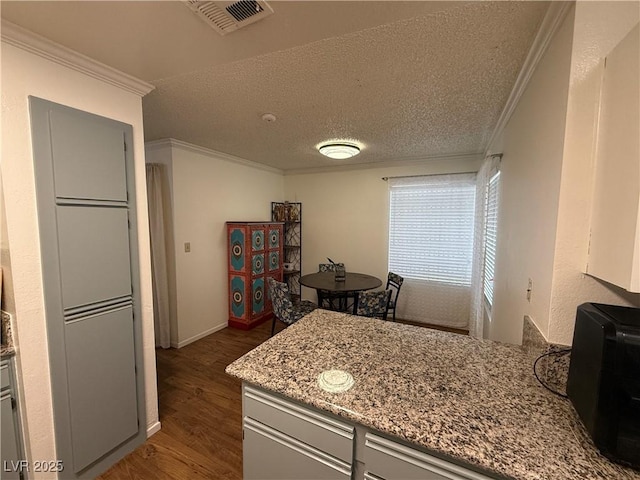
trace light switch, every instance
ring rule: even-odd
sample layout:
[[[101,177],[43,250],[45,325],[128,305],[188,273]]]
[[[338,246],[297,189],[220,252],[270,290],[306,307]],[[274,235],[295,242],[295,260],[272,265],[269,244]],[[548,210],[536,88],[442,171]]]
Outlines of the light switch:
[[[529,303],[531,301],[532,287],[532,281],[529,277],[528,282],[528,286],[526,292],[526,298]]]
[[[185,242],[184,247],[185,254],[186,253],[190,253],[191,251],[191,249],[190,242]]]

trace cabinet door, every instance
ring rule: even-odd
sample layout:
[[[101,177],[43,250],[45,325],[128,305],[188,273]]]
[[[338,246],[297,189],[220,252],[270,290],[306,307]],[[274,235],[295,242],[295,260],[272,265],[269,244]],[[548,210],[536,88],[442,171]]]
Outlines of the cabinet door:
[[[263,224],[259,226],[251,226],[251,250],[254,252],[262,251],[265,250],[265,228]]]
[[[243,471],[245,480],[347,480],[351,479],[351,466],[347,463],[340,460],[248,417],[245,417],[244,424],[243,458],[244,458]]]
[[[247,317],[247,289],[248,287],[246,277],[239,275],[232,275],[229,280],[230,302],[230,317],[239,320],[245,320]]]
[[[110,200],[127,202],[127,193],[125,159],[123,147],[125,141],[123,131],[117,124],[111,125],[101,124],[99,128],[94,128],[90,121],[77,115],[73,111],[51,111],[51,120],[52,154],[56,161],[53,165],[56,190],[56,195],[61,198]],[[97,150],[96,145],[101,145]]]
[[[252,280],[252,315],[254,318],[264,313],[265,311],[265,281],[264,277],[260,277]]]
[[[265,269],[265,256],[264,252],[262,253],[253,253],[251,259],[252,276],[254,277],[264,275]]]
[[[56,210],[57,215],[62,294],[63,306],[66,311],[98,303],[131,296],[130,243],[128,225],[128,213],[126,208],[107,208],[99,206],[77,206],[58,206]]]
[[[269,227],[268,232],[268,248],[271,250],[279,250],[282,242],[281,237],[282,237],[281,230],[282,232],[282,227],[278,225],[274,225]]]
[[[18,437],[14,420],[11,395],[9,391],[3,392],[0,402],[1,406],[0,416],[1,418],[1,439],[2,475],[2,480],[7,480],[20,479],[19,474],[16,468],[19,462]]]
[[[269,272],[274,272],[279,270],[280,269],[281,261],[280,251],[279,250],[275,250],[273,251],[269,251],[268,254],[268,268]]]
[[[640,115],[638,106],[640,102],[640,27],[636,26],[612,51],[607,57],[603,80],[598,128],[597,150],[591,218],[591,232],[587,273],[632,292],[640,292],[640,143],[637,138],[640,127]]]
[[[133,336],[133,324],[132,307],[95,315],[65,325],[69,393],[74,471],[80,471],[100,456],[116,447],[137,433],[138,427],[135,360]]]
[[[234,225],[228,227],[229,263],[229,272],[245,273],[246,269],[246,241],[247,241],[245,228]]]

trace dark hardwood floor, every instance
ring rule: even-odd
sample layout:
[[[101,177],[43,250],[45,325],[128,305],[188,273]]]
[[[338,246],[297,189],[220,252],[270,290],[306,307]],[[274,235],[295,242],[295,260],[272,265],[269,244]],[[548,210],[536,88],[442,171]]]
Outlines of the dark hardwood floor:
[[[242,478],[241,382],[225,374],[224,370],[227,365],[269,338],[271,322],[267,322],[249,331],[226,328],[180,349],[156,350],[158,383],[159,413],[162,429],[151,437],[141,446],[98,478],[102,480],[153,479],[164,480],[230,479],[238,480]],[[467,333],[459,330],[443,328],[456,333]],[[283,328],[282,323],[277,322],[277,332]]]

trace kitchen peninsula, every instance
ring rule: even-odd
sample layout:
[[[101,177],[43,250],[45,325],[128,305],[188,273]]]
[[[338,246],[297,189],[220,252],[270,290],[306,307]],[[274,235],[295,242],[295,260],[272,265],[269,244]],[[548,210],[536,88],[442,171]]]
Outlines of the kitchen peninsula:
[[[228,366],[226,372],[243,380],[244,450],[245,479],[258,469],[261,478],[278,478],[270,469],[291,466],[302,465],[302,471],[311,471],[303,464],[311,458],[321,466],[313,478],[408,478],[467,479],[510,478],[527,480],[554,479],[640,479],[640,473],[608,461],[595,449],[569,401],[551,394],[538,383],[532,373],[532,357],[519,347],[440,331],[321,310],[315,311]],[[329,370],[348,372],[354,383],[343,381],[346,392],[332,393],[320,387],[319,376]]]

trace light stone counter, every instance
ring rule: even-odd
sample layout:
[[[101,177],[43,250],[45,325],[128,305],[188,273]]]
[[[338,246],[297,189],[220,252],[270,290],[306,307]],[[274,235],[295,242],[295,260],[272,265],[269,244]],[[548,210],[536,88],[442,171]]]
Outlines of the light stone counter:
[[[613,463],[600,455],[593,445],[569,401],[556,396],[544,389],[533,376],[531,357],[519,347],[440,331],[321,310],[317,310],[228,366],[226,372],[252,384],[421,446],[430,451],[496,476],[533,480],[606,479],[640,479],[640,473]],[[343,393],[328,393],[318,386],[317,379],[321,371],[338,368],[350,372],[355,380],[354,387]]]
[[[13,356],[15,353],[15,349],[13,344],[13,340],[11,328],[10,317],[8,313],[2,312],[0,317],[2,333],[2,341],[0,344],[0,358],[7,358]]]

